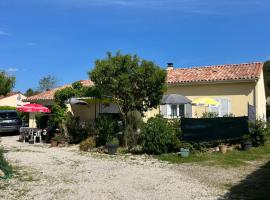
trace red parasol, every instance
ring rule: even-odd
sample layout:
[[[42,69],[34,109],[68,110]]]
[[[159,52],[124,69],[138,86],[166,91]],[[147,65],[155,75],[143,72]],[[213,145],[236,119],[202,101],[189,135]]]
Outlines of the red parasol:
[[[51,111],[50,109],[42,105],[38,104],[28,104],[24,105],[20,107],[17,108],[18,111],[21,112],[38,113],[50,113]]]

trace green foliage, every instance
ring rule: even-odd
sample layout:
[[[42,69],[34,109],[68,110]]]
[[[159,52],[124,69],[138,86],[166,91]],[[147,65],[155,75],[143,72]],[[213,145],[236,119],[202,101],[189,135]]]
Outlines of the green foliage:
[[[94,137],[88,137],[88,138],[80,143],[79,147],[80,151],[88,151],[96,147],[96,142]]]
[[[68,139],[62,134],[57,134],[50,140],[57,141],[59,143],[63,141],[66,141]]]
[[[29,97],[35,95],[39,93],[39,91],[34,91],[34,90],[30,88],[26,90],[28,91],[25,92],[25,96]]]
[[[75,144],[79,143],[87,138],[88,136],[86,129],[80,124],[79,117],[72,116],[70,113],[67,118],[66,125],[68,130],[69,136],[69,143],[71,143]]]
[[[3,149],[0,148],[0,169],[4,172],[6,177],[8,177],[12,175],[13,171],[11,166],[4,157],[3,153]]]
[[[266,114],[267,120],[270,116],[270,105],[266,105]]]
[[[167,120],[161,117],[162,116],[158,116],[154,118],[150,118],[147,123],[143,126],[140,139],[143,151],[147,153],[155,154],[159,154],[171,151],[176,147],[174,147],[175,141],[173,140],[179,140],[176,135],[178,134],[174,127],[170,126],[170,125]]]
[[[2,71],[2,73],[0,70],[0,96],[3,95],[5,96],[6,95],[14,88],[15,84],[16,78],[13,76],[8,75],[7,73]]]
[[[68,116],[67,111],[65,106],[64,108],[59,105],[60,104],[54,103],[51,110],[53,115],[51,116],[50,123],[53,124],[59,124],[63,123],[63,121],[67,119]]]
[[[58,105],[64,108],[66,108],[66,101],[70,98],[75,97],[77,95],[77,91],[74,88],[70,87],[66,87],[66,88],[56,91],[55,96],[54,94],[55,101]]]
[[[80,142],[87,137],[88,133],[87,126],[86,128],[79,124],[79,118],[75,118],[67,115],[67,110],[66,101],[71,98],[74,97],[90,97],[88,96],[95,97],[100,96],[100,94],[98,90],[94,87],[85,87],[80,83],[82,82],[76,82],[72,84],[72,87],[67,87],[57,91],[54,96],[55,98],[55,103],[52,108],[53,115],[52,120],[53,124],[57,124],[62,128],[65,133],[66,134],[70,134],[70,142],[73,143],[78,143]],[[76,125],[73,128],[72,125]],[[90,131],[94,132],[93,129]],[[64,128],[67,127],[66,129]],[[78,130],[75,129],[77,128]]]
[[[130,149],[137,145],[138,143],[139,135],[139,131],[143,124],[143,119],[142,121],[141,113],[137,111],[129,111],[127,114],[127,126],[125,132],[125,136],[126,134],[128,147]]]
[[[251,162],[246,162],[248,161],[261,160],[269,160],[270,156],[270,143],[267,143],[263,146],[253,148],[248,151],[244,151],[238,150],[229,151],[225,154],[223,154],[216,152],[195,152],[191,154],[188,158],[183,158],[180,156],[176,154],[163,154],[155,157],[161,160],[170,162],[171,163],[181,164],[184,163],[200,163],[204,165],[216,166],[229,167],[235,167],[243,165],[246,165]]]
[[[180,126],[181,120],[177,118],[173,118],[175,119],[169,119],[167,123],[168,123],[168,126],[172,128],[174,131],[173,138],[174,136],[171,147],[173,151],[179,151],[180,148],[183,147],[183,143],[180,140],[180,139],[182,136],[182,134]]]
[[[95,68],[89,73],[90,78],[95,82],[96,87],[100,90],[102,94],[108,95],[113,97],[116,102],[121,105],[122,113],[126,115],[129,111],[133,110],[137,110],[140,112],[146,111],[150,108],[158,106],[161,98],[165,89],[166,70],[162,69],[150,61],[140,59],[137,55],[124,55],[118,52],[114,55],[108,53],[106,59],[96,60],[95,64]]]
[[[97,137],[97,146],[99,146],[104,145],[114,137],[115,137],[116,133],[119,131],[117,121],[112,118],[112,117],[105,115],[100,115],[96,120],[96,128],[98,136]]]
[[[232,113],[228,113],[228,114],[223,115],[223,117],[234,117],[236,116]]]
[[[83,129],[84,128],[86,133],[88,137],[96,137],[98,133],[96,127],[95,128],[95,123],[92,121],[86,123],[83,125]]]
[[[8,106],[0,106],[0,110],[16,110],[16,107]]]
[[[43,92],[43,91],[47,91],[52,89],[56,87],[57,82],[58,82],[55,76],[49,75],[46,76],[41,79],[40,78],[39,85],[39,90]]]
[[[249,130],[249,136],[251,140],[253,145],[256,146],[260,146],[265,144],[269,135],[269,124],[265,124],[267,123],[265,121],[261,119],[257,119],[255,122],[251,122],[249,125],[250,132]]]
[[[81,82],[79,81],[72,83],[72,88],[76,90],[81,90],[79,89],[83,88],[83,86]]]
[[[214,112],[205,112],[203,113],[201,118],[214,118],[218,117],[218,113]]]
[[[47,115],[43,113],[36,113],[35,118],[36,116],[36,119],[37,127],[43,129],[47,128],[49,124],[48,122],[49,120],[49,115]]]
[[[115,137],[113,137],[109,139],[106,144],[117,145],[119,145],[119,140]]]
[[[266,95],[267,97],[270,96],[270,61],[266,61],[268,62],[265,62],[263,68],[264,78],[264,82]]]

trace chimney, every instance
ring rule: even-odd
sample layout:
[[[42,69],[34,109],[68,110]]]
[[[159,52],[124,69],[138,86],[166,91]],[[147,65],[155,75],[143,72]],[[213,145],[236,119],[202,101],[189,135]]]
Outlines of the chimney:
[[[167,63],[167,70],[172,70],[174,68],[173,63]]]

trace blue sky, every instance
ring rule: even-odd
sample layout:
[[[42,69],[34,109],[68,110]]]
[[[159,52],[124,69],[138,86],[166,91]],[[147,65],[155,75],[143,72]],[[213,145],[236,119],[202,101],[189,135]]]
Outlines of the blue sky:
[[[124,53],[137,54],[141,57],[153,61],[161,66],[165,67],[167,62],[172,62],[178,67],[184,67],[258,61],[264,61],[270,58],[270,0],[264,0],[37,0],[0,0],[0,70],[5,70],[17,77],[16,90],[25,91],[28,87],[37,88],[39,79],[46,75],[51,74],[56,76],[60,85],[88,78],[87,73],[94,65],[95,59],[103,58],[106,52],[120,50]]]

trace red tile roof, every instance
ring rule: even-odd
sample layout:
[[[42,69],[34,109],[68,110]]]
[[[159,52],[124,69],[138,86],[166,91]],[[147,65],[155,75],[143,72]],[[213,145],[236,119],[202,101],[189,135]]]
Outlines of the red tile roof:
[[[212,66],[198,67],[186,68],[168,69],[167,74],[167,84],[182,83],[206,82],[232,81],[255,80],[259,79],[263,66],[263,62],[255,62],[251,63],[232,64]]]
[[[29,101],[32,102],[30,101],[41,100],[54,100],[54,95],[58,90],[63,89],[67,87],[71,87],[71,84],[67,84],[69,85],[65,85],[61,87],[60,87],[44,92],[41,93],[27,98],[26,100],[25,98],[25,101]],[[90,87],[88,86],[92,86],[95,84],[90,80],[82,80],[78,81],[81,82],[83,86]]]

